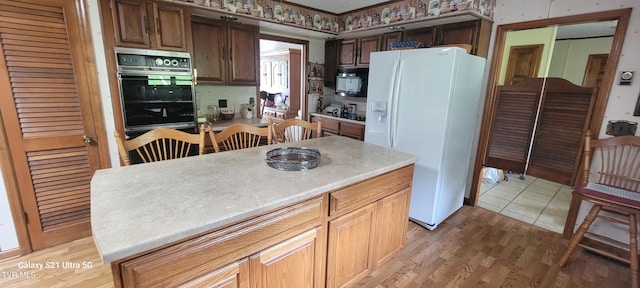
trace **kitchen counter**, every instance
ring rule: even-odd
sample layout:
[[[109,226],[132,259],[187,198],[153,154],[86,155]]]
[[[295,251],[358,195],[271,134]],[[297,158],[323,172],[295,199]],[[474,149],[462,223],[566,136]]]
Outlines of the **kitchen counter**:
[[[234,223],[340,188],[413,164],[417,160],[415,156],[355,140],[332,136],[302,141],[294,145],[318,149],[322,154],[319,167],[306,171],[280,171],[267,166],[264,160],[266,152],[286,144],[280,144],[151,163],[97,170],[91,182],[91,221],[94,240],[104,263],[116,261]]]
[[[322,113],[310,113],[311,116],[321,117],[332,118],[341,121],[357,124],[361,125],[365,125],[365,121],[352,120],[352,119],[338,117]]]
[[[258,127],[266,127],[268,124],[268,120],[265,119],[255,118],[248,119],[244,118],[240,118],[238,114],[231,120],[223,120],[217,121],[213,123],[213,131],[217,132],[221,131],[236,123],[244,123],[252,125]],[[198,120],[199,124],[207,123],[206,118],[200,117]]]

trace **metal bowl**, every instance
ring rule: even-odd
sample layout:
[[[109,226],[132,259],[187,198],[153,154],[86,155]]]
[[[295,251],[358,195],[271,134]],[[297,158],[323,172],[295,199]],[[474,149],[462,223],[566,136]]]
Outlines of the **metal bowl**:
[[[266,155],[266,161],[267,165],[278,170],[289,171],[297,171],[313,169],[319,165],[321,153],[318,150],[304,147],[283,147],[268,151]]]

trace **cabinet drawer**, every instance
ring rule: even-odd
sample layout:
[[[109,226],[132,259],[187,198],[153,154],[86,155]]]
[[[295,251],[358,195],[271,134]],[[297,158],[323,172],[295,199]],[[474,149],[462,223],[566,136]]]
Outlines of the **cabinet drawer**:
[[[198,278],[227,264],[263,250],[288,238],[317,226],[321,224],[322,207],[323,197],[319,197],[274,211],[219,230],[214,232],[188,240],[131,260],[120,263],[121,276],[125,287],[165,287],[176,286],[187,281]]]
[[[341,134],[359,139],[363,139],[364,126],[362,125],[345,122],[342,122],[340,126],[340,130]]]
[[[339,121],[334,119],[321,117],[322,127],[322,129],[330,130],[337,133],[338,130],[339,132]]]
[[[329,193],[329,216],[337,215],[345,212],[352,211],[357,208],[373,202],[384,197],[411,186],[414,165],[411,165],[395,170],[374,178],[360,182],[342,189],[335,191]]]

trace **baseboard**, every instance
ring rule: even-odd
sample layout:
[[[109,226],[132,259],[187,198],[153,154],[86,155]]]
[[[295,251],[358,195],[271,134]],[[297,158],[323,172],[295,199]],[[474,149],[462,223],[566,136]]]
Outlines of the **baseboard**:
[[[18,257],[22,255],[20,248],[16,248],[12,249],[4,251],[0,251],[0,262],[6,260],[13,258]]]

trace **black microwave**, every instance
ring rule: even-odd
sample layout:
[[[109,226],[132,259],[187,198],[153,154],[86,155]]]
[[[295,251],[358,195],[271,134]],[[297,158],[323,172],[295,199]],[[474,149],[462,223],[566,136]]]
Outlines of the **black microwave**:
[[[336,94],[341,96],[358,97],[366,97],[367,91],[367,81],[369,70],[368,68],[341,68],[337,70],[336,85]]]

